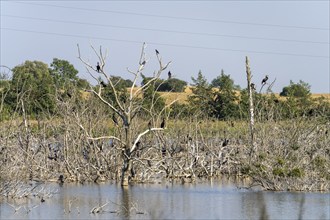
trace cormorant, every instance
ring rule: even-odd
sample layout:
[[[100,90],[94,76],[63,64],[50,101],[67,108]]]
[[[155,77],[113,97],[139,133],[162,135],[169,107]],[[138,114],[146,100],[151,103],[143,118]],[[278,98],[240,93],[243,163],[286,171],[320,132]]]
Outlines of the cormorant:
[[[118,125],[118,121],[114,113],[112,116],[112,118],[113,122],[117,125]]]
[[[96,65],[97,71],[98,72],[100,72],[100,66],[98,61],[97,63],[97,67]]]
[[[168,73],[168,79],[171,79],[172,75],[170,71]]]
[[[252,84],[250,85],[252,90],[256,90],[255,84],[254,83],[250,83]]]
[[[152,126],[151,121],[149,121],[148,126],[149,132],[151,130]]]
[[[166,155],[166,147],[164,145],[161,150],[162,154],[162,157],[165,157]]]
[[[262,85],[265,85],[268,79],[268,75],[266,75],[264,79],[262,81]]]
[[[223,147],[227,146],[229,144],[229,140],[227,139],[226,138],[222,144]]]
[[[105,87],[104,88],[108,86],[102,81],[99,83],[103,86],[101,87]]]
[[[156,55],[159,55],[159,51],[156,49],[155,48]]]
[[[139,148],[141,143],[139,140],[136,144],[136,147]]]
[[[164,129],[165,125],[165,118],[163,118],[161,123],[160,127]]]

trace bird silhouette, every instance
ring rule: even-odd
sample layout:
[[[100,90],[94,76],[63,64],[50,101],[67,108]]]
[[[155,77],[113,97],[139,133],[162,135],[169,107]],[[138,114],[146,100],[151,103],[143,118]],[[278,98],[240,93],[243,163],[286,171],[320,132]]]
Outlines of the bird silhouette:
[[[151,121],[149,121],[148,126],[149,132],[151,130],[152,126]]]
[[[165,125],[165,118],[163,118],[161,123],[160,127],[164,129]]]
[[[256,90],[255,84],[254,83],[250,83],[252,84],[250,85],[252,90]]]
[[[262,81],[262,85],[265,85],[268,79],[268,75],[266,75],[264,79]]]
[[[112,116],[112,119],[115,125],[118,125],[118,121],[114,113]]]
[[[168,75],[168,79],[171,79],[172,75],[172,74],[169,70]]]
[[[159,51],[156,49],[155,48],[156,55],[159,55]]]
[[[227,139],[226,138],[222,144],[223,147],[227,146],[229,144],[229,140]]]
[[[97,67],[96,65],[97,71],[98,72],[100,72],[100,66],[98,61],[97,63]]]
[[[108,86],[102,81],[99,83],[103,86],[101,87],[105,87],[104,88]]]
[[[161,150],[162,154],[162,157],[165,157],[166,155],[166,147],[164,145]]]

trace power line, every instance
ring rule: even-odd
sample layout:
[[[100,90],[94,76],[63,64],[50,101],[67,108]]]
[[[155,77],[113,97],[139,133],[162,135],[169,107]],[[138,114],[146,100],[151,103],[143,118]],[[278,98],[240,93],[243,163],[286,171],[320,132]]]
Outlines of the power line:
[[[269,24],[262,23],[246,22],[237,21],[221,20],[212,19],[200,18],[186,17],[172,16],[162,15],[150,14],[146,14],[133,12],[117,11],[101,9],[94,9],[77,7],[67,6],[63,6],[48,4],[33,3],[29,2],[30,3],[22,2],[15,2],[13,3],[24,4],[41,6],[52,7],[70,9],[86,11],[100,12],[107,13],[111,13],[122,14],[140,16],[154,17],[163,18],[173,19],[188,20],[194,21],[213,22],[223,23],[236,24],[243,25],[264,26],[274,27],[285,28],[305,29],[318,30],[324,30],[329,31],[329,28],[316,27],[298,26],[291,25]]]
[[[330,59],[329,58],[329,56],[317,55],[302,54],[288,53],[276,52],[266,51],[262,51],[244,50],[234,49],[216,48],[212,47],[194,46],[190,45],[172,44],[164,43],[152,42],[148,42],[148,44],[165,46],[178,47],[184,48],[201,49],[211,50],[222,51],[236,52],[251,53],[262,54],[279,55],[294,56],[303,57],[324,58]],[[132,40],[126,40],[110,38],[106,38],[90,36],[79,35],[50,32],[46,32],[30,30],[17,29],[11,28],[1,27],[0,29],[5,30],[22,32],[38,34],[42,34],[49,35],[67,37],[72,37],[88,39],[94,39],[111,41],[124,42],[132,43],[136,43],[140,44],[144,42],[140,41]]]
[[[207,36],[222,37],[248,39],[257,40],[278,41],[284,42],[303,43],[325,44],[329,44],[329,42],[311,41],[298,40],[284,39],[273,38],[255,37],[236,35],[221,34],[207,33],[190,32],[170,30],[158,29],[135,27],[122,26],[105,24],[101,24],[82,22],[75,21],[61,20],[42,18],[29,17],[13,15],[3,14],[1,16],[14,18],[25,19],[41,21],[45,21],[61,23],[66,23],[74,24],[95,26],[104,27],[108,27],[124,29],[139,30],[146,31],[163,32],[170,33],[183,34],[198,35]]]

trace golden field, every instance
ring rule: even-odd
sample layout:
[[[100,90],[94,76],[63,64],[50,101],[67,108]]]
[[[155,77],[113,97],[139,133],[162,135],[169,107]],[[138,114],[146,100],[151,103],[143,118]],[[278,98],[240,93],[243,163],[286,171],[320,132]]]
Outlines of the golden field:
[[[178,103],[187,103],[188,99],[189,96],[192,95],[192,88],[191,86],[187,86],[184,92],[158,92],[161,96],[162,97],[166,100],[166,104],[168,104],[174,101],[175,100],[177,100]],[[330,93],[324,93],[320,94],[318,93],[314,93],[316,94],[312,94],[312,98],[315,99],[323,97],[329,102],[330,102]],[[280,99],[280,100],[284,100],[285,98],[286,97],[282,97],[277,93],[274,95]],[[82,95],[85,98],[87,98],[89,94],[88,92],[83,92]],[[138,88],[139,87],[135,87],[133,92],[135,92]],[[130,92],[130,89],[132,88],[128,88],[128,92]],[[239,91],[236,92],[239,94]]]

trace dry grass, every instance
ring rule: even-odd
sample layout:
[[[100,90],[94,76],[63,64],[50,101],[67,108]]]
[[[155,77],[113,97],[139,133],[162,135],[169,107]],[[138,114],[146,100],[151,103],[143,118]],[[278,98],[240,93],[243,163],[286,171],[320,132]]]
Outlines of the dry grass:
[[[185,104],[183,103],[187,103],[189,96],[193,95],[192,94],[192,88],[191,86],[187,86],[184,92],[159,92],[160,95],[166,100],[166,104],[168,104],[174,101],[174,100],[178,100],[178,103]],[[327,102],[330,102],[330,93],[316,93],[318,94],[313,94],[311,95],[312,99],[316,99],[319,98],[324,97]],[[86,92],[80,92],[82,93],[82,97],[86,99],[86,98],[90,97],[90,93]],[[286,98],[281,96],[277,93],[274,95],[280,100],[285,100]],[[133,91],[134,92],[139,88],[137,87],[135,87]],[[239,93],[241,92],[237,91],[237,95],[241,94]],[[130,88],[128,88],[129,93],[130,92]]]

